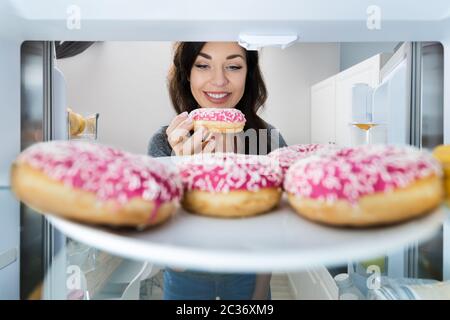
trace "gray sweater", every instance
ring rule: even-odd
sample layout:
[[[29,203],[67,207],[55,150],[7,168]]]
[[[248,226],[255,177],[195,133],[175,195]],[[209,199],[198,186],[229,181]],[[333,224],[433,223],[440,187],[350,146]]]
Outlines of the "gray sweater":
[[[163,126],[154,134],[150,140],[148,148],[148,154],[153,157],[163,157],[172,155],[172,149],[170,145],[166,134],[166,130],[168,126]],[[284,139],[277,129],[275,129],[271,124],[267,124],[268,129],[267,132],[267,139],[271,139],[272,150],[273,149],[287,146],[287,145]],[[271,150],[266,151],[270,152]]]

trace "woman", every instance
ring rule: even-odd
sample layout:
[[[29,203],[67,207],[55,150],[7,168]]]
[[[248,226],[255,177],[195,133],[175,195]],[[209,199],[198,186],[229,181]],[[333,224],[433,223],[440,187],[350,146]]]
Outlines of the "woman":
[[[262,120],[257,114],[258,109],[263,105],[267,97],[266,89],[258,63],[258,53],[254,51],[247,51],[235,42],[182,42],[176,44],[173,65],[168,76],[168,84],[171,101],[178,115],[171,122],[169,126],[162,127],[152,138],[149,145],[149,154],[154,157],[192,154],[200,152],[236,151],[235,145],[229,145],[229,139],[220,134],[211,134],[205,128],[201,128],[192,133],[193,124],[186,114],[194,109],[211,107],[220,108],[236,108],[243,112],[247,121],[243,131],[247,132],[254,131],[256,139],[245,139],[244,152],[263,154],[287,145],[277,130]],[[240,274],[218,274],[190,271],[182,271],[167,269],[164,273],[164,299],[233,299],[270,299],[270,275]]]

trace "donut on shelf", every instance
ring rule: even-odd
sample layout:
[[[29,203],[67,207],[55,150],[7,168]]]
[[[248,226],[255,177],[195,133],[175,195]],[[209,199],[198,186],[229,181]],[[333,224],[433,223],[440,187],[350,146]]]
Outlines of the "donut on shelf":
[[[325,144],[296,144],[276,149],[268,154],[268,156],[278,161],[284,175],[292,164],[299,160],[310,156],[319,153],[327,152],[338,149],[335,145]]]
[[[229,153],[216,153],[214,154],[203,154],[187,157],[178,163],[180,174],[185,190],[182,205],[185,209],[193,213],[210,216],[230,218],[252,216],[269,211],[279,203],[281,195],[282,175],[280,169],[273,160],[266,156],[260,156]]]
[[[441,203],[443,195],[442,180],[442,170],[438,162],[428,153],[413,147],[405,146],[364,145],[352,148],[343,148],[330,153],[312,156],[298,161],[288,169],[285,178],[284,185],[290,204],[301,215],[312,220],[327,224],[346,226],[367,226],[387,224],[401,221],[425,214],[436,207]]]
[[[85,141],[53,141],[35,144],[23,151],[12,164],[11,173],[11,182],[12,190],[19,199],[32,208],[44,214],[52,214],[88,223],[118,226],[144,227],[161,223],[166,220],[174,213],[182,195],[182,185],[176,168],[172,168],[148,156],[132,154],[99,144]]]
[[[197,130],[198,127],[202,126],[206,128],[211,132],[218,133],[237,133],[242,131],[245,125],[246,121],[244,114],[240,110],[233,108],[199,108],[190,112],[189,115],[193,120],[194,124],[194,130]]]

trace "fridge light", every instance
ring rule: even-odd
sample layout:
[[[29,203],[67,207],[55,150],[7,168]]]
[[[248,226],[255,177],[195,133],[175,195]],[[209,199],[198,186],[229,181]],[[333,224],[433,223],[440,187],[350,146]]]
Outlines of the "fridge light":
[[[263,47],[268,46],[278,46],[284,49],[291,45],[298,40],[298,35],[260,35],[240,34],[239,37],[239,44],[243,47],[248,50],[258,50]]]

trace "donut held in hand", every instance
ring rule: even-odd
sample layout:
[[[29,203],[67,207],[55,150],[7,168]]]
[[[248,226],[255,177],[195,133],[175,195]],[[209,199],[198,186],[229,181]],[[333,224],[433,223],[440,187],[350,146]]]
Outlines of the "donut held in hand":
[[[210,132],[217,133],[237,133],[242,131],[245,125],[246,121],[244,114],[240,110],[233,108],[198,108],[189,113],[189,117],[193,120],[194,124],[194,130],[196,130],[200,127],[206,127]]]

